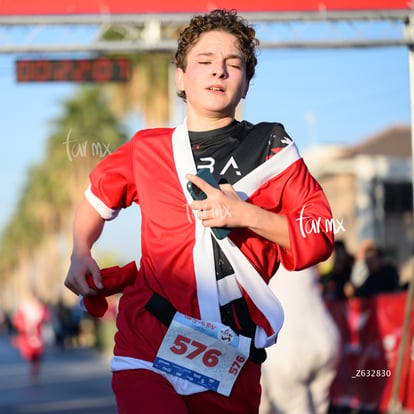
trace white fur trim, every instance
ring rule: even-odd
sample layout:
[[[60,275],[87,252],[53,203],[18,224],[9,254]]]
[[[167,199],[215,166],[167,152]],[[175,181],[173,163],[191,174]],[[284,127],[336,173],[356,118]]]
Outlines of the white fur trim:
[[[130,357],[117,356],[113,356],[110,365],[113,372],[125,370],[138,369],[146,369],[154,372],[161,375],[167,379],[171,384],[177,393],[181,395],[189,395],[201,392],[207,391],[207,389],[191,382],[169,374],[154,368],[151,362],[143,360]]]
[[[86,198],[89,202],[95,209],[103,219],[107,220],[111,220],[117,217],[119,213],[120,209],[112,209],[105,205],[103,201],[93,194],[91,190],[91,186],[90,184],[84,193]]]

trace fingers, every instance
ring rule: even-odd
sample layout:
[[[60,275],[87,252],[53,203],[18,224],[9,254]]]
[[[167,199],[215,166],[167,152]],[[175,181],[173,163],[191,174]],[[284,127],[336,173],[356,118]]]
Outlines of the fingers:
[[[86,281],[86,277],[84,278],[77,276],[69,271],[64,282],[64,285],[76,295],[80,295],[85,296],[89,293],[90,289]]]
[[[243,221],[241,208],[241,204],[244,204],[232,185],[228,183],[219,184],[219,188],[216,188],[201,178],[192,174],[187,174],[186,178],[203,191],[208,197],[202,200],[195,200],[190,204],[190,208],[194,210],[198,210],[196,214],[197,218],[201,220],[203,225],[207,227],[239,227]]]
[[[103,288],[101,275],[98,267],[95,261],[91,257],[86,263],[80,261],[80,264],[76,259],[72,262],[64,283],[66,287],[72,291],[75,295],[89,296],[97,294],[96,290],[88,286],[86,275],[91,274],[95,285],[99,289]]]
[[[203,179],[193,174],[186,174],[186,179],[193,183],[195,185],[199,188],[206,194],[208,195],[211,191],[217,191],[217,190]]]
[[[231,184],[227,183],[225,183],[219,185],[220,189],[222,192],[237,197],[235,198],[239,198],[239,196],[237,194],[237,193]]]
[[[213,205],[205,204],[203,209],[197,212],[197,218],[202,220],[202,224],[208,227],[215,226],[220,227],[228,225],[228,221],[230,220],[232,216],[229,207],[226,205],[221,204],[217,204]]]
[[[101,274],[99,269],[98,266],[95,266],[92,270],[91,268],[91,272],[95,286],[99,289],[102,289],[103,287]]]

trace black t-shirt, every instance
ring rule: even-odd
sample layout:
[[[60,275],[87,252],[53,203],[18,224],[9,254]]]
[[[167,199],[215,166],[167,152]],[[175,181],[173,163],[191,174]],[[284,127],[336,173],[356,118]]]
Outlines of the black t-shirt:
[[[282,125],[278,123],[261,123],[254,125],[246,121],[239,122],[234,120],[231,124],[225,127],[209,131],[197,132],[189,132],[190,141],[197,169],[204,168],[209,168],[215,178],[219,182],[224,178],[228,183],[233,184],[280,150],[292,141]]]
[[[282,124],[265,122],[254,125],[246,121],[239,122],[235,120],[228,126],[210,131],[196,132],[189,131],[189,137],[195,162],[197,169],[209,168],[217,182],[226,182],[233,184],[285,147],[292,141]],[[250,317],[246,303],[243,296],[220,307],[221,315],[223,323],[231,327],[235,332],[254,338],[255,326]],[[212,238],[215,259],[216,279],[219,280],[234,273],[233,269],[214,238]]]

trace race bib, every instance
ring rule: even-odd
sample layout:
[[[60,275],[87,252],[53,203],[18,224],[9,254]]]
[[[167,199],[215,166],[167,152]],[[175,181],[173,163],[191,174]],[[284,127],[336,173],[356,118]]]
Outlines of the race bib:
[[[219,323],[202,321],[177,312],[169,328],[159,349],[153,365],[156,368],[167,373],[192,382],[222,395],[229,396],[232,388],[239,374],[249,355],[251,339],[243,336],[239,336],[229,327]]]

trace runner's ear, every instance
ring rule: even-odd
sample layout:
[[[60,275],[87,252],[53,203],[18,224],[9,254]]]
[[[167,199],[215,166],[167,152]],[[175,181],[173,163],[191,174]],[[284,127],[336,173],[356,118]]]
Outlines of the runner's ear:
[[[183,91],[185,90],[184,86],[184,82],[183,78],[184,72],[181,68],[176,68],[175,76],[175,80],[177,88],[179,91]]]

